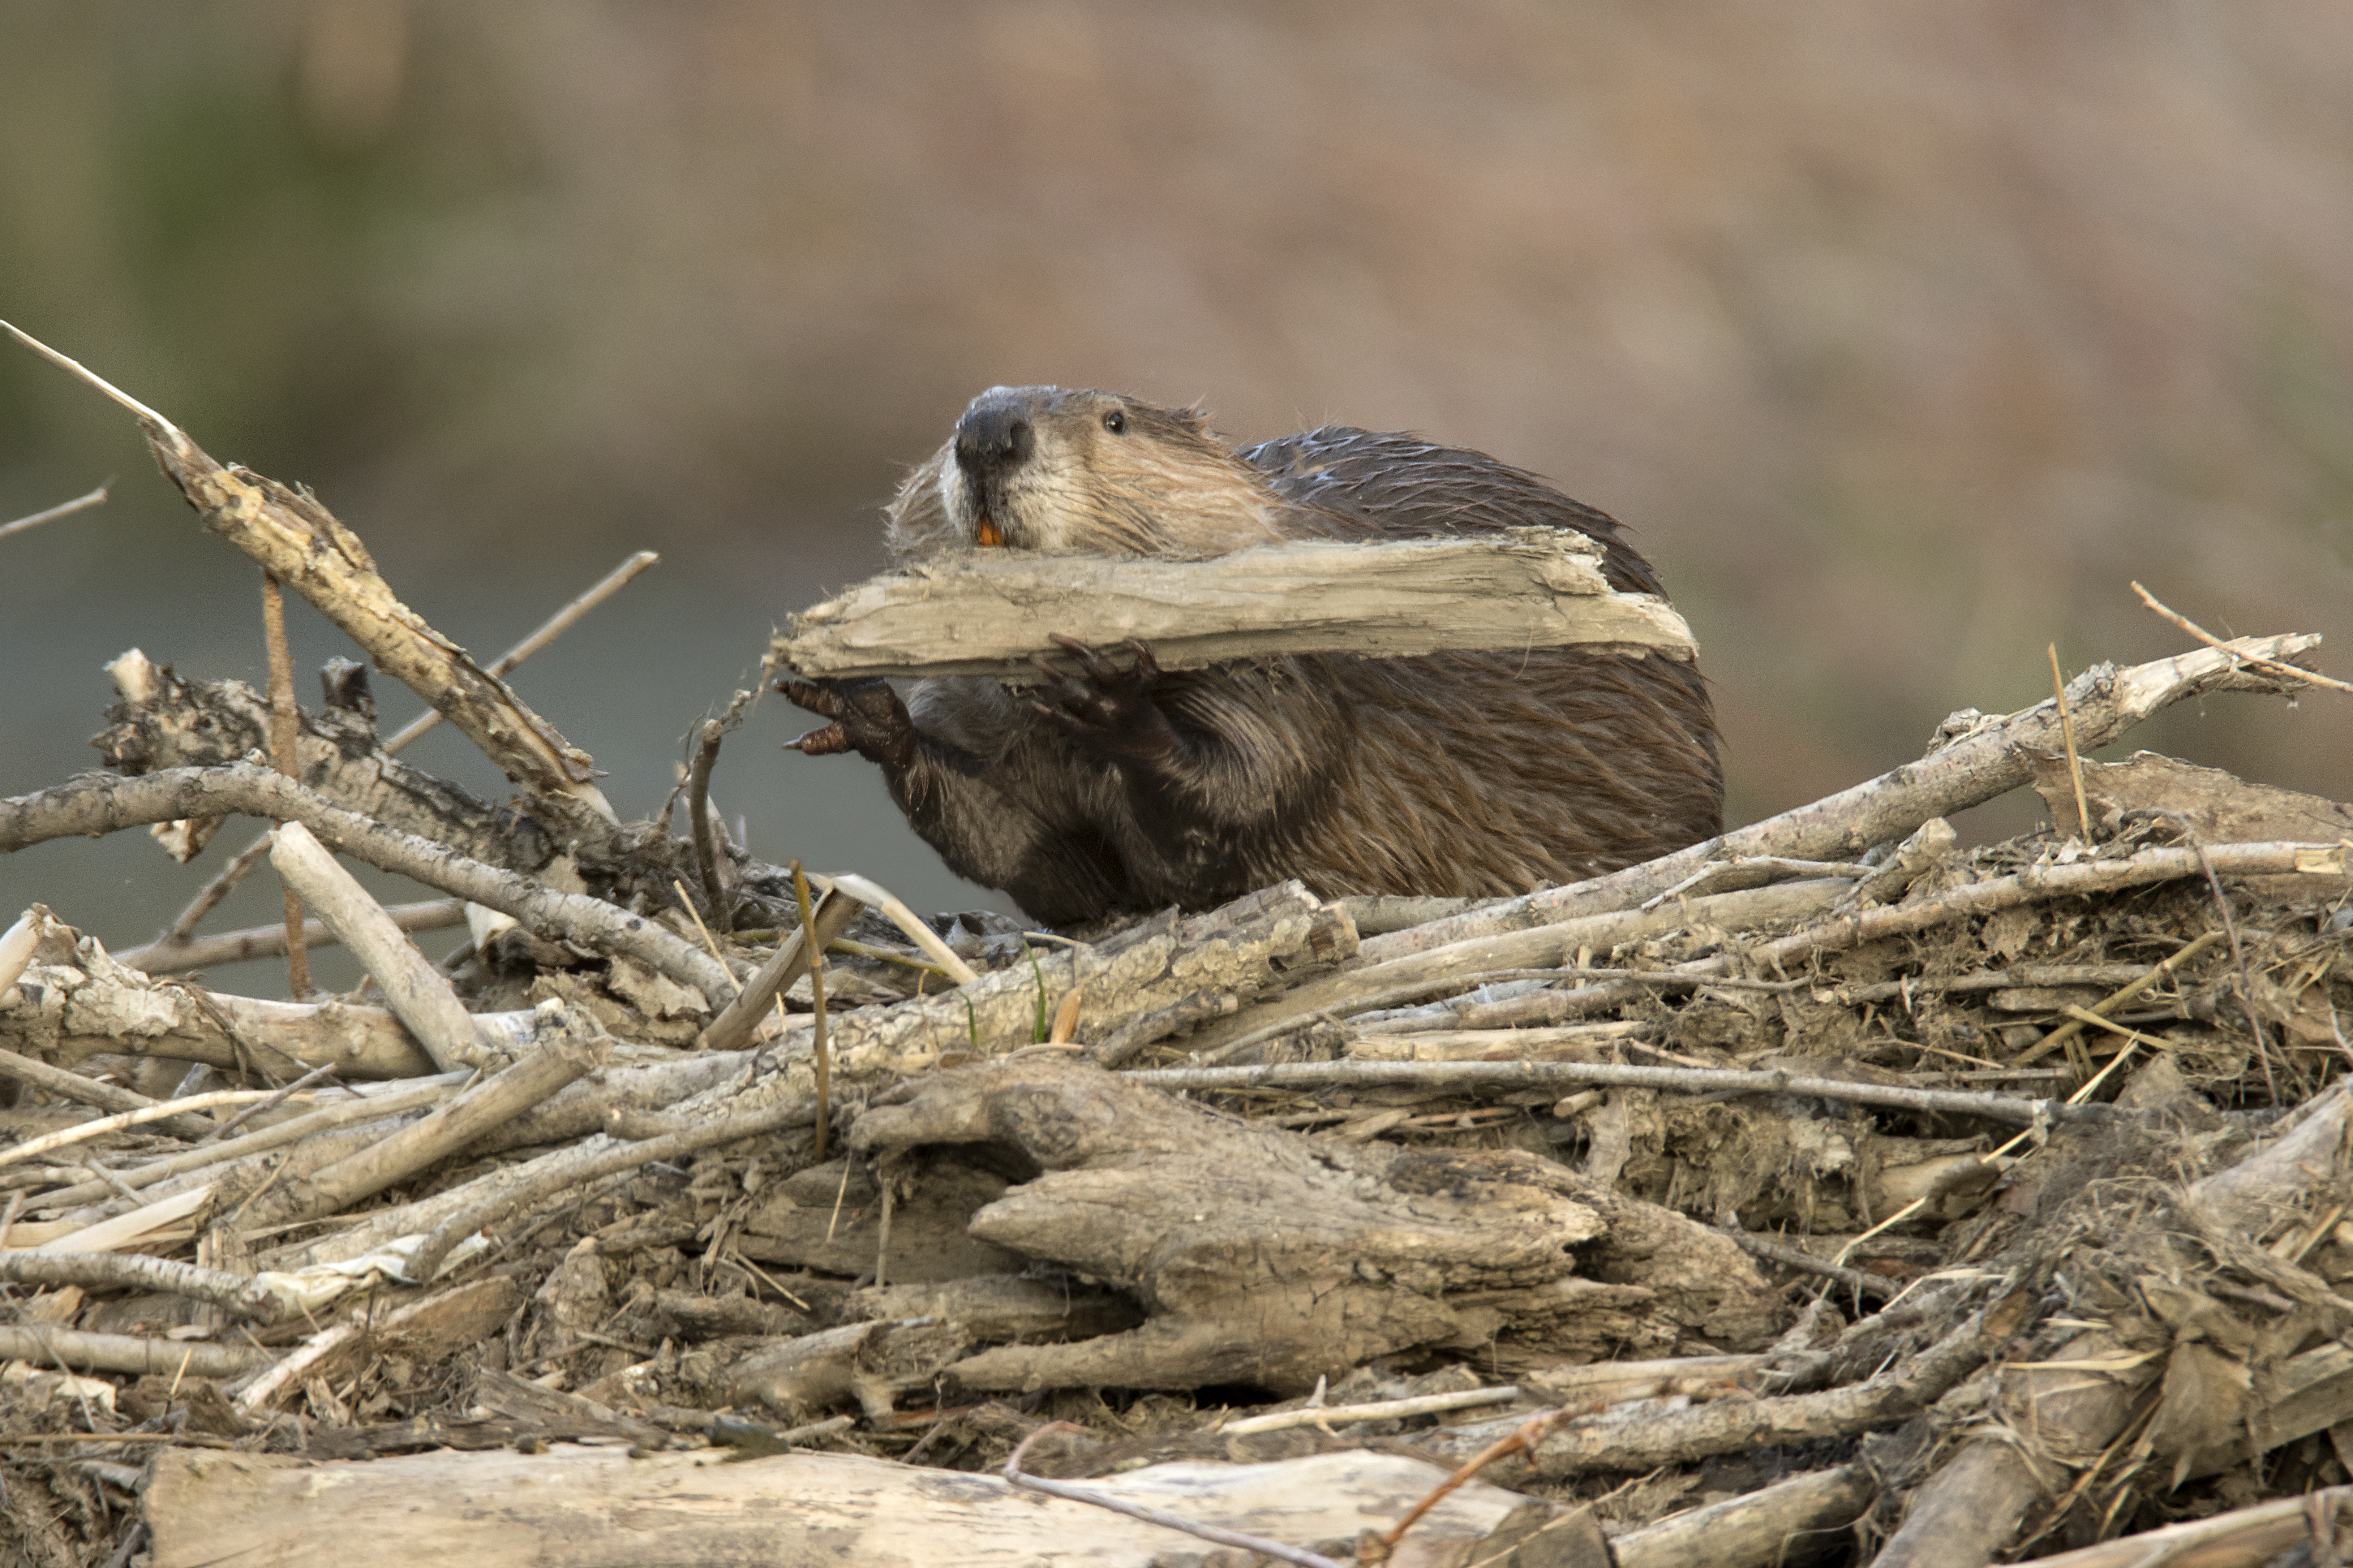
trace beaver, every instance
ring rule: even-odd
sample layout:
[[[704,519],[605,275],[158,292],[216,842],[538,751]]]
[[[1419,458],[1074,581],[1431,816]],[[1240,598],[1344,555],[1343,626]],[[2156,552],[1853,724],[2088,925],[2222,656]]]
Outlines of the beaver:
[[[1071,663],[1038,659],[1042,685],[1019,689],[989,677],[928,678],[902,700],[884,680],[778,682],[793,702],[832,721],[792,743],[807,755],[853,750],[877,763],[911,825],[960,875],[1009,893],[1030,917],[1056,926],[1167,907],[1205,908],[1291,877],[1322,894],[1509,895],[1594,876],[1688,846],[1720,831],[1722,785],[1710,696],[1691,660],[1577,647],[1442,653],[1415,658],[1291,657],[1163,672],[1142,645],[1131,644],[1132,667],[1069,637],[1053,637]],[[1493,458],[1404,435],[1329,426],[1236,450],[1214,433],[1205,414],[1097,390],[996,387],[972,401],[942,449],[910,474],[887,510],[887,539],[894,562],[997,545],[1056,553],[1199,559],[1271,541],[1472,537],[1530,525],[1573,528],[1602,546],[1602,574],[1619,591],[1664,593],[1614,519]]]

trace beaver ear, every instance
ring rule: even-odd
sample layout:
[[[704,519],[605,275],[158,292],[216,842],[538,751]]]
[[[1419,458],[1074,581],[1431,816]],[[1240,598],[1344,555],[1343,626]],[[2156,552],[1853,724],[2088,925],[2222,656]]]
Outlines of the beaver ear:
[[[1214,435],[1211,424],[1211,415],[1208,409],[1197,404],[1169,410],[1170,416],[1195,435],[1207,437]]]

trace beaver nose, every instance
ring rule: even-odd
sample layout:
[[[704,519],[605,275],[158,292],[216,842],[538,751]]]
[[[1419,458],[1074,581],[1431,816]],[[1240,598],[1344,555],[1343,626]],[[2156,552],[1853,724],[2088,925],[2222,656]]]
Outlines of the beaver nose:
[[[972,474],[1011,468],[1028,461],[1035,447],[1034,428],[1025,408],[1008,402],[976,401],[959,420],[955,432],[955,455],[959,467]]]

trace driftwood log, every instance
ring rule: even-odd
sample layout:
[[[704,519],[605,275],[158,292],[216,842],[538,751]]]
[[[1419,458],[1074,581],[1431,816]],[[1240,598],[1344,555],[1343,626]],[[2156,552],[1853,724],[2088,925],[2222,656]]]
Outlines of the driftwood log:
[[[1408,1348],[1475,1349],[1502,1369],[1625,1353],[1662,1354],[1694,1338],[1741,1349],[1766,1342],[1778,1327],[1778,1301],[1746,1255],[1708,1229],[1523,1153],[1421,1152],[1378,1144],[1336,1149],[1288,1131],[1260,1128],[1155,1095],[1093,1067],[1043,1053],[937,1076],[898,1104],[877,1105],[852,1127],[852,1143],[877,1157],[930,1144],[975,1144],[1034,1163],[1042,1173],[997,1198],[970,1219],[975,1237],[1119,1286],[1155,1313],[1147,1325],[1114,1338],[985,1351],[947,1369],[964,1385],[992,1390],[1117,1382],[1151,1388],[1240,1382],[1299,1393],[1356,1364]]]
[[[1191,668],[1232,659],[1325,652],[1402,658],[1451,650],[1600,645],[1693,658],[1697,649],[1681,616],[1660,596],[1613,592],[1602,577],[1592,541],[1571,531],[1526,529],[1495,539],[1274,543],[1198,563],[1050,555],[1001,549],[942,558],[872,579],[797,616],[771,647],[770,664],[811,677],[967,675],[1036,676],[1031,659],[1050,651],[1049,631],[1104,647],[1141,639],[1163,668]]]
[[[355,1465],[323,1465],[255,1455],[174,1450],[159,1457],[147,1506],[155,1525],[153,1568],[194,1568],[226,1562],[333,1561],[341,1568],[407,1568],[439,1557],[481,1568],[612,1568],[651,1561],[759,1564],[920,1563],[956,1568],[1038,1563],[1043,1557],[1137,1568],[1199,1558],[1206,1543],[1160,1526],[1074,1501],[1022,1493],[999,1478],[923,1470],[848,1454],[791,1454],[727,1464],[712,1453],[633,1457],[616,1447],[536,1455],[441,1452]],[[1257,1466],[1162,1465],[1090,1483],[1092,1490],[1210,1524],[1352,1557],[1359,1531],[1393,1522],[1445,1477],[1444,1468],[1404,1457],[1353,1453]],[[1502,1526],[1527,1500],[1475,1482],[1450,1495],[1409,1533],[1391,1563],[1428,1568],[1464,1562],[1466,1548]]]

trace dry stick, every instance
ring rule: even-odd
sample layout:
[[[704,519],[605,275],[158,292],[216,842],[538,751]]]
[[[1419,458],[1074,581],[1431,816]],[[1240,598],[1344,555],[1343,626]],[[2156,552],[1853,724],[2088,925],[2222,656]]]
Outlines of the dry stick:
[[[421,954],[376,902],[300,822],[289,822],[273,829],[272,862],[290,889],[304,895],[378,984],[386,1005],[442,1071],[480,1067],[494,1059],[473,1019],[444,977]]]
[[[97,1289],[120,1289],[169,1293],[199,1300],[260,1321],[273,1321],[283,1310],[278,1298],[245,1276],[136,1254],[18,1251],[0,1254],[0,1282],[50,1286],[68,1285]]]
[[[1995,797],[2031,779],[2031,751],[2058,741],[2055,705],[2046,702],[1984,725],[1979,731],[1877,778],[1782,815],[1623,871],[1528,895],[1364,942],[1359,959],[1367,966],[1471,937],[1515,931],[1634,906],[1706,864],[1734,855],[1777,855],[1812,859],[1847,859],[1875,845],[1901,838],[1928,820]],[[2316,647],[2316,634],[2240,640],[2127,668],[2098,666],[2079,675],[2068,689],[2080,746],[2093,750],[2110,742],[2155,711],[2194,694],[2221,689],[2279,690],[2283,679],[2247,667]]]
[[[313,498],[246,468],[222,467],[174,424],[74,361],[4,321],[0,325],[19,342],[138,415],[158,464],[212,530],[292,587],[366,650],[372,661],[448,716],[504,773],[546,801],[554,815],[579,827],[601,826],[616,818],[595,783],[594,760],[568,744],[555,729],[399,600],[377,572],[363,542]]]
[[[817,910],[815,927],[807,926],[779,942],[775,952],[697,1038],[694,1047],[700,1051],[733,1050],[742,1047],[772,1004],[780,1005],[781,994],[799,977],[812,947],[822,948],[846,930],[864,903],[838,889],[828,893]]]
[[[271,839],[265,831],[237,855],[195,896],[161,936],[142,952],[170,952],[188,942],[197,924],[258,867],[267,856]]]
[[[169,1101],[158,1102],[55,1131],[0,1150],[0,1165],[11,1164],[58,1148],[67,1147],[133,1126],[167,1120],[182,1114],[224,1105],[243,1105],[269,1098],[275,1090],[213,1090]]]
[[[536,1048],[512,1066],[368,1149],[269,1194],[248,1222],[253,1228],[324,1217],[381,1191],[459,1150],[541,1102],[601,1063],[611,1042],[586,1014],[566,1013],[567,1027],[549,1030]]]
[[[285,952],[285,932],[281,924],[231,931],[176,943],[167,936],[153,943],[111,953],[117,963],[152,975],[171,974],[278,955]],[[452,898],[381,906],[398,930],[409,933],[449,929],[464,924],[464,902]],[[322,920],[308,920],[303,927],[306,946],[316,948],[340,940]],[[258,842],[266,853],[272,840],[266,832]]]
[[[1014,1487],[1103,1509],[1131,1518],[1173,1529],[1212,1542],[1305,1568],[1345,1568],[1335,1560],[1264,1538],[1200,1522],[1158,1509],[1129,1501],[1084,1487],[1026,1474],[1020,1468],[1029,1447],[1039,1436],[1058,1431],[1084,1432],[1076,1423],[1060,1421],[1044,1424],[1028,1435],[1008,1458],[1000,1473]]]
[[[2145,605],[2164,619],[2211,647],[2231,649],[2235,644],[2219,637],[2176,612],[2151,595],[2140,583],[2135,581],[2128,584]],[[2248,656],[2248,662],[2271,672],[2326,689],[2353,693],[2353,685],[2276,659]]]
[[[2071,710],[2053,641],[2047,647],[2066,756],[2073,783],[2074,798],[2078,810],[2081,838],[2087,844],[2093,840],[2083,776],[2082,763],[2076,744]]]
[[[657,552],[643,551],[637,552],[491,663],[488,673],[501,678],[561,636],[587,613],[660,560]],[[250,843],[202,889],[158,941],[142,952],[155,952],[189,942],[196,925],[255,868],[268,853],[269,838],[266,833]],[[381,745],[385,755],[396,754],[443,721],[441,713],[429,709]]]
[[[1680,907],[1672,917],[1629,910],[1609,911],[1543,926],[1479,936],[1310,980],[1222,1026],[1211,1026],[1186,1042],[1195,1059],[1207,1066],[1315,1019],[1377,1008],[1465,983],[1569,963],[1587,947],[1612,947],[1651,931],[1696,923],[1744,931],[1787,918],[1811,918],[1835,906],[1850,883],[1818,880],[1709,895]],[[1588,1011],[1599,1005],[1617,1005],[1655,982],[1645,980],[1559,994],[1583,999]],[[1733,967],[1729,955],[1680,965],[1673,972],[1714,978]]]
[[[1799,1475],[1723,1502],[1694,1510],[1610,1539],[1609,1549],[1616,1568],[1724,1568],[1799,1560],[1799,1551],[1810,1543],[1832,1539],[1862,1515],[1880,1490],[1878,1479],[1867,1463],[1855,1462]]]
[[[816,1111],[811,1101],[793,1100],[756,1111],[710,1121],[639,1141],[621,1143],[593,1157],[541,1172],[448,1216],[428,1234],[410,1262],[413,1277],[429,1279],[451,1248],[467,1237],[548,1197],[586,1189],[589,1184],[656,1161],[670,1161],[712,1147],[811,1122]]]
[[[1714,1226],[1718,1233],[1754,1257],[1793,1269],[1821,1276],[1839,1285],[1882,1300],[1895,1294],[1900,1288],[1887,1278],[1843,1266],[1747,1231]]]
[[[2050,1120],[2107,1121],[2125,1114],[2106,1104],[2077,1104],[1981,1092],[1898,1088],[1766,1071],[1555,1062],[1493,1061],[1434,1062],[1347,1060],[1141,1070],[1128,1075],[1135,1080],[1164,1089],[1222,1090],[1403,1084],[1435,1092],[1462,1089],[1555,1089],[1567,1085],[1596,1084],[1704,1092],[1791,1094],[1927,1112],[1976,1116],[2022,1126]]]
[[[486,672],[501,678],[558,638],[594,608],[660,561],[659,552],[639,550],[593,585],[566,604],[528,636],[493,660]],[[443,714],[429,709],[383,743],[386,753],[396,753],[442,721]]]
[[[1938,924],[2038,900],[2084,895],[2200,875],[2208,858],[2222,871],[2247,876],[2300,873],[2344,876],[2349,857],[2343,845],[2274,841],[2217,846],[2210,851],[2167,847],[2140,850],[2126,858],[2039,867],[2012,876],[1967,885],[1898,906],[1883,906],[1842,917],[1759,945],[1748,957],[1760,964],[1783,966],[1890,936],[1905,935]],[[1678,966],[1696,972],[1703,965]]]
[[[285,628],[282,595],[278,578],[265,568],[262,574],[262,607],[268,662],[271,760],[278,771],[289,779],[300,779],[296,751],[299,730],[294,700],[290,654]],[[290,884],[283,889],[286,953],[290,994],[297,1001],[307,999],[311,990],[304,936],[303,907],[300,894]]]
[[[386,1092],[337,1102],[259,1131],[118,1172],[121,1182],[134,1189],[142,1189],[209,1165],[227,1163],[300,1141],[316,1133],[358,1123],[387,1119],[449,1098],[478,1075],[459,1072],[409,1081]],[[102,1183],[86,1182],[43,1194],[44,1205],[66,1208],[105,1199],[108,1191]]]
[[[813,1010],[812,1033],[812,1055],[817,1115],[813,1160],[819,1164],[826,1159],[829,1116],[829,1064],[826,1030],[827,1018],[823,984],[823,941],[807,943],[808,971],[811,984]],[[797,858],[790,866],[803,932],[815,932],[816,927],[807,881]]]
[[[670,884],[680,899],[681,907],[695,925],[704,949],[716,963],[725,963],[724,956],[710,929],[681,880],[673,877]],[[740,998],[742,988],[739,981],[736,995]]]
[[[0,526],[0,539],[104,503],[107,500],[113,481],[110,480],[80,497]]]
[[[86,1370],[229,1379],[248,1373],[275,1360],[273,1352],[257,1347],[153,1339],[37,1327],[0,1327],[0,1359],[60,1363]]]
[[[1444,1413],[1513,1401],[1524,1395],[1518,1385],[1503,1385],[1347,1405],[1307,1406],[1223,1423],[1213,1428],[1220,1436],[1235,1436],[1308,1426],[1331,1426]]]
[[[557,891],[533,879],[485,865],[424,838],[383,826],[266,769],[244,763],[213,767],[167,769],[136,778],[88,775],[33,795],[0,799],[0,854],[58,837],[100,834],[159,821],[231,813],[301,822],[336,850],[512,916],[542,936],[578,942],[600,952],[623,952],[701,992],[713,1006],[724,1006],[736,992],[732,975],[691,944],[658,924],[601,900]]]
[[[1637,905],[1646,912],[1686,894],[1763,885],[1787,879],[1838,879],[1859,881],[1872,876],[1879,868],[1859,863],[1799,859],[1780,856],[1737,856],[1711,863],[1673,885]]]
[[[1856,910],[1757,946],[1746,958],[1760,967],[1792,966],[1821,954],[2029,902],[2101,892],[2200,874],[2203,867],[2196,851],[2170,847],[2141,850],[2127,858],[2040,867],[2009,877],[1964,885],[1926,898]],[[1333,989],[1352,984],[1378,984],[1384,977],[1445,969],[1451,946],[1413,951],[1378,965],[1309,983],[1308,994],[1278,997],[1263,1008],[1274,1017],[1237,1037],[1211,1042],[1225,1051],[1299,1027],[1337,1005]],[[2221,869],[2237,876],[2302,872],[2342,877],[2349,860],[2345,846],[2315,843],[2262,842],[2215,847],[2210,853]],[[1641,994],[1646,983],[1618,981],[1553,994],[1546,1010],[1556,1021],[1617,1005]],[[1731,970],[1733,958],[1720,955],[1672,967],[1670,973],[1712,979]],[[1545,941],[1546,927],[1524,931],[1465,939],[1458,949],[1479,952],[1482,943],[1510,944]]]
[[[1809,1394],[1711,1402],[1662,1412],[1633,1424],[1605,1418],[1575,1421],[1543,1437],[1530,1451],[1530,1466],[1538,1476],[1559,1477],[1598,1469],[1644,1470],[1655,1466],[1831,1436],[1845,1436],[1905,1420],[1933,1405],[1992,1355],[2000,1345],[1983,1332],[1984,1313],[1974,1312],[1926,1350],[1899,1359],[1861,1383]]]
[[[205,1135],[205,1141],[226,1140],[236,1128],[253,1117],[269,1111],[294,1095],[310,1089],[334,1073],[334,1066],[331,1063],[319,1065],[297,1079],[275,1089],[270,1098],[245,1108]]]
[[[0,1077],[27,1084],[58,1096],[110,1111],[132,1111],[149,1108],[160,1103],[149,1097],[75,1073],[12,1051],[0,1048]],[[190,1115],[184,1121],[177,1119],[164,1129],[183,1137],[198,1138],[216,1131],[207,1121]]]

